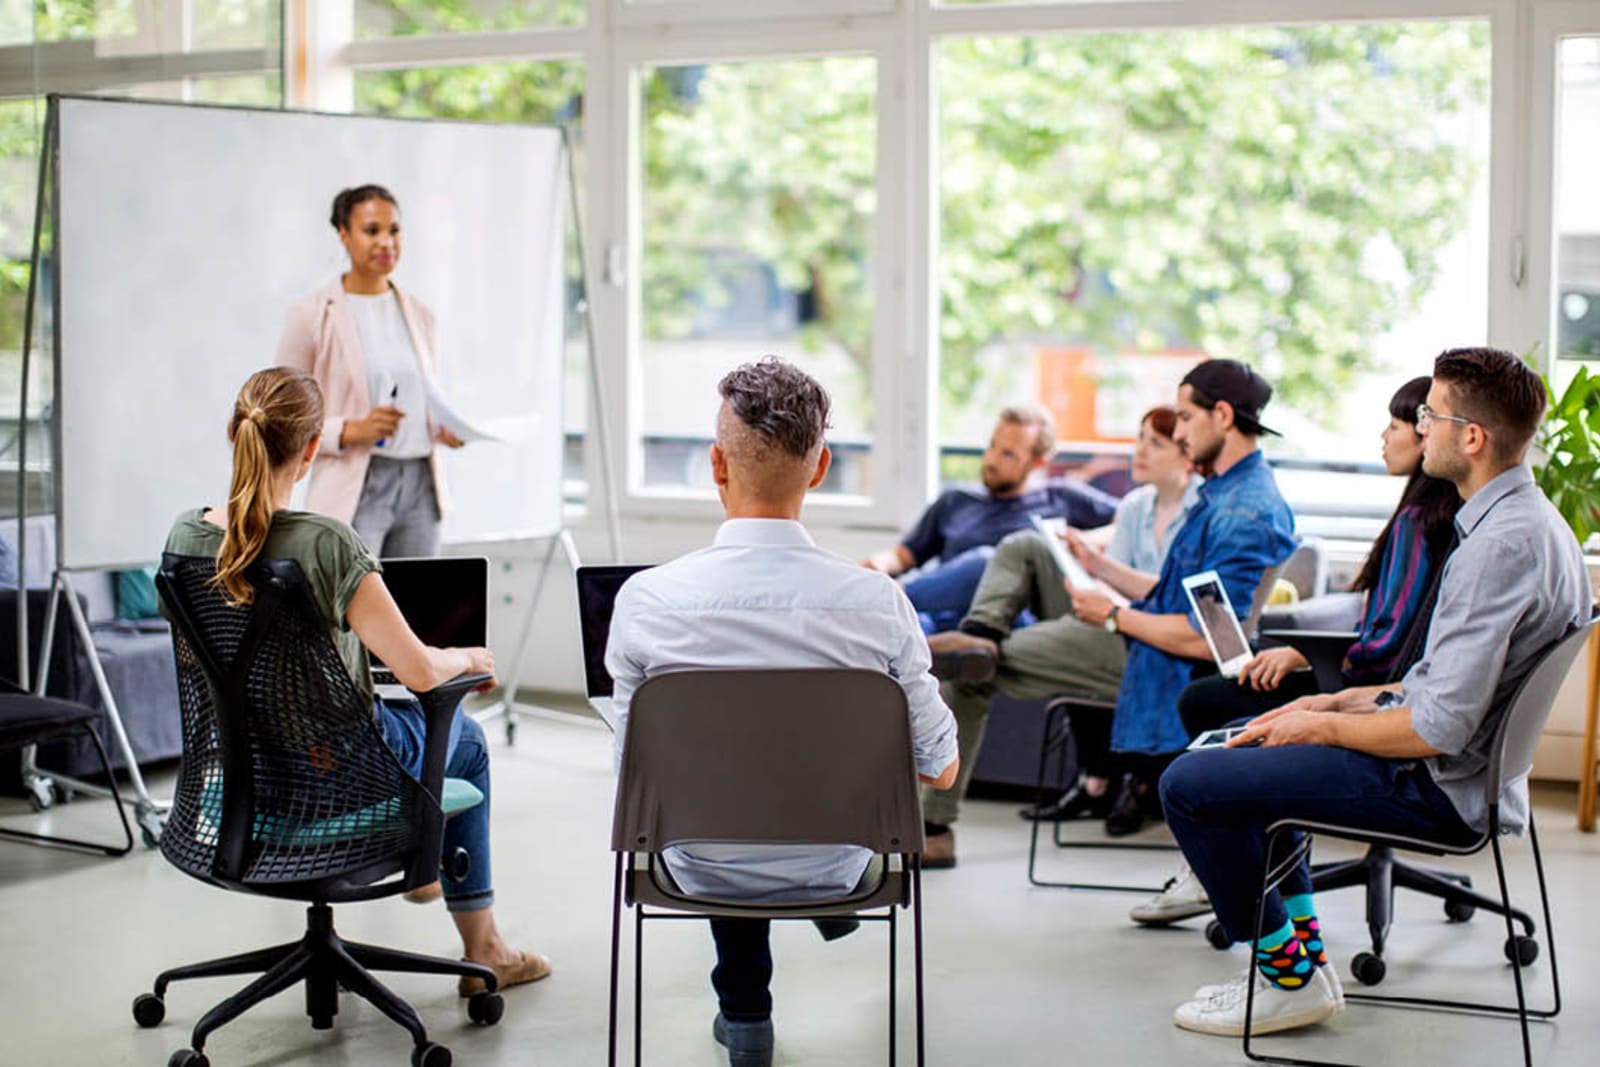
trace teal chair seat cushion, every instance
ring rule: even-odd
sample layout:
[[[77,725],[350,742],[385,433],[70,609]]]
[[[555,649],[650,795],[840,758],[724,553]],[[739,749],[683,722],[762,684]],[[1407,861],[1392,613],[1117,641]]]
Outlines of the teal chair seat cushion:
[[[395,830],[401,808],[400,797],[393,798],[327,819],[304,821],[267,813],[257,813],[252,832],[252,839],[261,844],[298,847],[310,847],[360,839]],[[440,806],[446,818],[480,804],[484,798],[480,790],[464,779],[444,778]],[[222,801],[222,783],[219,775],[204,787],[201,794],[202,816],[220,828]]]

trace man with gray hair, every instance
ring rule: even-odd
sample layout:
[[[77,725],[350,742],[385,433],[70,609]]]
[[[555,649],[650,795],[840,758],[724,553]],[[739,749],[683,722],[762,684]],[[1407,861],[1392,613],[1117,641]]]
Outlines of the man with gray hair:
[[[907,699],[916,767],[922,781],[942,789],[954,783],[958,771],[956,725],[930,673],[930,655],[910,602],[892,580],[818,548],[799,520],[806,492],[822,483],[832,459],[824,440],[830,400],[818,382],[786,362],[772,357],[732,370],[718,386],[723,399],[710,456],[713,476],[727,516],[711,546],[631,577],[618,594],[605,659],[614,682],[613,725],[620,760],[631,696],[646,679],[664,672],[711,668],[862,668],[885,672],[900,682]],[[764,902],[790,902],[842,894],[857,885],[871,857],[867,849],[845,845],[682,845],[665,850],[664,860],[675,880],[690,894]],[[766,920],[710,919],[718,960],[710,978],[720,1001],[712,1032],[734,1067],[766,1067],[772,1061],[769,924]],[[817,924],[827,939],[850,932],[854,921]]]

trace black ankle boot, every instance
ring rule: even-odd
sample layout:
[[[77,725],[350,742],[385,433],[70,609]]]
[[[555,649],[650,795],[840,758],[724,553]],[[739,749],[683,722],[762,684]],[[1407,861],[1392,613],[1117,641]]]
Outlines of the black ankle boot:
[[[1134,834],[1143,828],[1145,821],[1137,780],[1133,774],[1124,774],[1116,789],[1116,796],[1110,811],[1105,820],[1105,831],[1108,836],[1119,837]]]
[[[1021,809],[1018,814],[1024,820],[1055,822],[1086,818],[1105,819],[1111,810],[1115,792],[1109,788],[1098,796],[1089,794],[1083,780],[1079,780],[1055,800]]]

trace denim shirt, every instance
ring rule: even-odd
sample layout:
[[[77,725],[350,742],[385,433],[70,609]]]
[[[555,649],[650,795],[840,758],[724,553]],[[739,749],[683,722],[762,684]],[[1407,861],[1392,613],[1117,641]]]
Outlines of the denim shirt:
[[[1185,614],[1199,633],[1182,584],[1184,577],[1214,569],[1221,578],[1233,608],[1242,621],[1248,614],[1258,585],[1267,568],[1283,563],[1296,547],[1293,516],[1259,450],[1201,485],[1198,501],[1171,542],[1157,582],[1151,593],[1132,607],[1155,614]],[[1129,650],[1113,721],[1112,748],[1117,751],[1157,754],[1181,751],[1190,741],[1177,712],[1177,697],[1193,676],[1194,661],[1169,654],[1137,640],[1128,639]]]

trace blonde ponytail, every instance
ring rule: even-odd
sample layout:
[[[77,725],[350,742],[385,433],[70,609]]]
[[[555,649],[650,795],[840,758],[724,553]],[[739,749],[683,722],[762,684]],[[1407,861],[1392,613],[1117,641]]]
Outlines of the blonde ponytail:
[[[299,462],[304,450],[323,425],[323,403],[320,389],[310,375],[278,366],[253,374],[239,392],[227,432],[234,449],[232,476],[223,541],[217,556],[214,584],[221,586],[230,602],[238,606],[252,603],[254,591],[242,573],[260,554],[270,533],[275,509],[273,476],[288,463]]]

